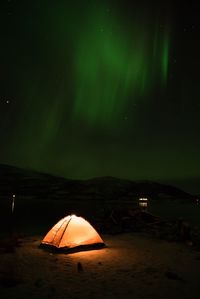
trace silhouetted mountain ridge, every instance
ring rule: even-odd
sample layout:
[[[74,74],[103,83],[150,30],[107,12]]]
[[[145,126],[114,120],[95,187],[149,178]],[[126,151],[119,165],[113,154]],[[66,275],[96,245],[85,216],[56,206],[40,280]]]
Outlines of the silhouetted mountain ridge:
[[[161,184],[156,182],[146,181],[134,181],[112,177],[100,177],[84,180],[73,180],[48,174],[7,165],[0,164],[0,196],[9,196],[12,194],[16,194],[20,196],[28,196],[42,199],[69,200],[94,199],[105,200],[116,200],[120,199],[128,200],[140,197],[145,196],[155,199],[164,199],[168,198],[186,200],[194,200],[194,196],[173,186]]]

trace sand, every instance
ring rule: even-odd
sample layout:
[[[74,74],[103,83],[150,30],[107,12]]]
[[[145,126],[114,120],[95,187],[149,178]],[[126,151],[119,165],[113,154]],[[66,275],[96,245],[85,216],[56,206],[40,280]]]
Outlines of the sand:
[[[49,298],[95,298],[99,299],[106,298],[164,298],[200,298],[200,252],[196,251],[191,247],[184,244],[174,243],[156,239],[140,234],[129,233],[112,236],[104,234],[103,238],[108,247],[100,250],[95,250],[69,254],[55,254],[38,248],[42,236],[27,237],[22,239],[21,247],[18,247],[14,253],[1,253],[0,274],[1,281],[0,294],[0,299],[7,299],[18,298],[22,299]]]

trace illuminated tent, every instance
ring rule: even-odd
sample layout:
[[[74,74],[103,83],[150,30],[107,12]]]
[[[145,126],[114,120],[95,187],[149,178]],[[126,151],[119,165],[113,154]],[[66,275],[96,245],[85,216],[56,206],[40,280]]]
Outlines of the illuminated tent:
[[[74,215],[70,215],[65,217],[58,222],[52,228],[46,235],[42,241],[41,244],[42,247],[48,246],[53,247],[60,250],[61,249],[72,251],[86,250],[96,248],[100,248],[105,246],[103,241],[97,232],[88,221],[81,217],[78,217]]]

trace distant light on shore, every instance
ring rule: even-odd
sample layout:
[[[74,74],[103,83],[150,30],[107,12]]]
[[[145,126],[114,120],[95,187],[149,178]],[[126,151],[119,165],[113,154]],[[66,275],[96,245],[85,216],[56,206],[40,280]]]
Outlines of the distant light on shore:
[[[145,210],[146,208],[147,210],[148,204],[148,198],[139,198],[139,207]]]

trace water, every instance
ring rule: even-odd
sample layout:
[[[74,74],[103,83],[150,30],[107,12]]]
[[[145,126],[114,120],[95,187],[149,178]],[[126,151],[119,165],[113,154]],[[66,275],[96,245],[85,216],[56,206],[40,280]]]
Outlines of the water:
[[[192,225],[199,226],[200,228],[200,203],[199,205],[192,203],[176,203],[170,201],[166,201],[161,203],[159,202],[151,202],[148,209],[149,212],[156,215],[161,217],[167,220],[176,220],[180,218],[181,218],[187,221]]]

